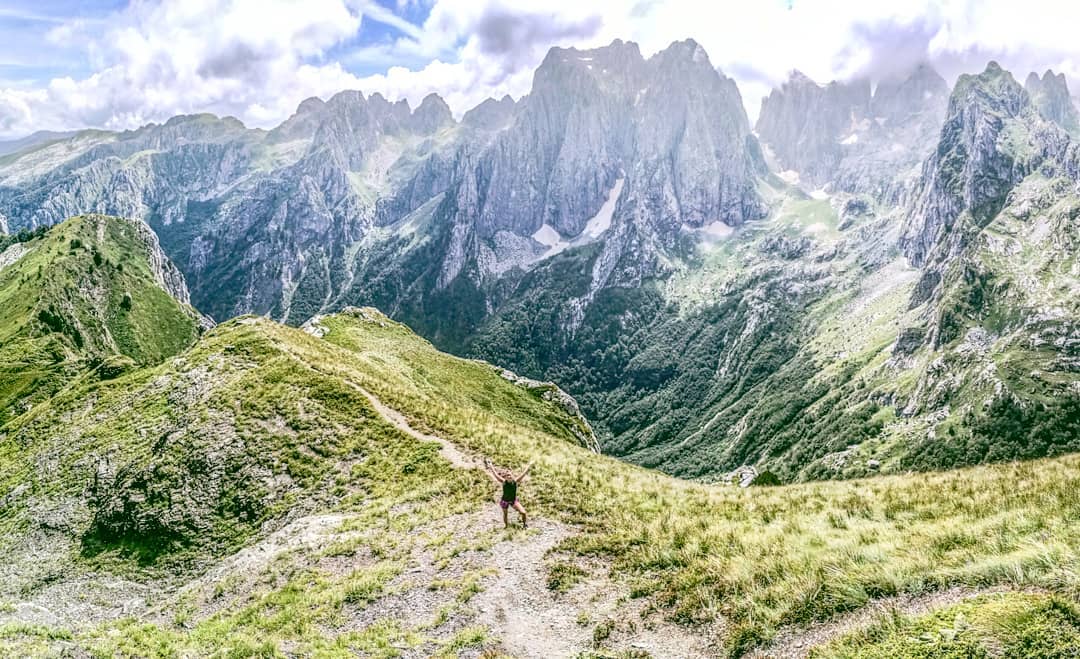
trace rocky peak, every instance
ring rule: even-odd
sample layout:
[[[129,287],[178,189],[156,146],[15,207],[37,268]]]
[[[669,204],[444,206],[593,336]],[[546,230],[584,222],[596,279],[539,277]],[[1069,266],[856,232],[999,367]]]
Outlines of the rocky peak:
[[[1073,133],[1080,132],[1080,114],[1072,101],[1064,74],[1056,74],[1051,70],[1047,70],[1041,78],[1033,71],[1027,78],[1024,86],[1037,110],[1042,117],[1048,121],[1054,122],[1066,130]]]
[[[924,164],[921,181],[901,239],[901,247],[915,265],[924,265],[934,247],[952,228],[961,213],[968,211],[976,223],[983,224],[993,217],[1014,185],[1035,168],[1048,146],[1047,141],[1056,141],[1058,136],[1047,133],[1032,105],[1028,94],[1011,75],[992,61],[981,74],[960,76],[949,100],[947,114],[936,149]]]
[[[829,181],[843,155],[841,145],[853,128],[868,117],[871,98],[870,81],[864,78],[845,82],[835,81],[822,87],[800,72],[794,71],[780,89],[775,89],[763,100],[756,129],[761,139],[771,147],[780,167],[797,171],[807,184],[819,186]]]
[[[535,73],[531,94],[535,96],[545,96],[549,94],[587,94],[599,87],[613,92],[632,88],[643,76],[644,60],[636,43],[615,40],[610,46],[587,50],[579,50],[575,48],[552,48]]]
[[[409,125],[412,130],[418,133],[426,135],[434,133],[443,127],[455,123],[450,109],[444,100],[437,94],[431,93],[425,97],[417,108],[411,115]]]
[[[516,103],[509,95],[505,95],[499,100],[489,98],[465,113],[461,122],[465,125],[484,130],[499,130],[506,127],[513,115],[516,108]]]
[[[754,183],[765,167],[734,83],[713,68],[703,48],[694,41],[677,42],[645,61],[636,44],[617,41],[606,47],[589,50],[552,48],[535,74],[532,92],[518,103],[513,121],[468,168],[454,204],[456,231],[439,281],[442,286],[456,278],[471,257],[486,263],[500,263],[504,257],[491,251],[506,245],[507,258],[538,245],[567,240],[592,241],[604,234],[606,266],[614,266],[626,253],[635,252],[631,271],[640,272],[643,264],[656,262],[652,248],[639,245],[637,236],[645,235],[665,246],[673,247],[684,224],[695,228],[714,221],[736,226],[765,212]],[[634,223],[634,229],[617,229],[624,223]],[[481,115],[473,114],[467,121],[477,121]],[[469,257],[470,249],[484,254]],[[595,220],[591,234],[584,231]]]
[[[326,110],[327,103],[318,97],[311,97],[301,102],[294,114],[290,116],[287,120],[269,132],[268,140],[272,142],[282,142],[297,139],[309,139],[314,135],[323,114]]]
[[[687,68],[702,67],[713,68],[706,52],[700,44],[691,38],[673,42],[665,49],[656,54],[650,59],[660,63],[678,63]]]
[[[944,79],[926,64],[880,80],[871,93],[871,80],[861,78],[821,85],[795,70],[786,82],[764,99],[757,125],[758,136],[770,147],[779,170],[793,170],[797,177],[784,175],[809,190],[827,187],[833,191],[869,195],[885,204],[897,203],[909,188],[919,165],[933,147],[944,115],[949,91]]]
[[[294,115],[303,115],[317,112],[323,109],[326,105],[325,101],[318,97],[309,97],[300,103]]]
[[[1012,116],[1019,114],[1022,108],[1030,103],[1030,98],[1025,91],[1009,72],[1001,68],[997,61],[990,61],[981,74],[964,74],[959,77],[950,98],[947,119],[953,119],[968,109]]]
[[[906,75],[896,76],[884,79],[877,84],[871,103],[871,112],[876,117],[880,117],[893,124],[903,121],[915,114],[932,112],[939,117],[943,114],[948,100],[950,91],[947,83],[930,65],[923,63]]]

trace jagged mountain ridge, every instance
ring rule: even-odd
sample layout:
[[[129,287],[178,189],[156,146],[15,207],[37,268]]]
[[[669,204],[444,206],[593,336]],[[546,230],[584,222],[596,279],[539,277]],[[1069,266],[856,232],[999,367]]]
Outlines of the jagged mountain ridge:
[[[387,247],[376,228],[412,221],[432,225],[428,232],[441,262],[433,282],[421,284],[420,295],[448,288],[462,273],[488,297],[492,281],[511,271],[521,271],[569,241],[589,242],[598,236],[582,234],[587,222],[604,209],[617,179],[624,177],[626,193],[592,227],[628,225],[621,243],[641,241],[645,247],[623,263],[622,277],[648,276],[660,267],[656,248],[671,249],[683,224],[695,228],[714,222],[734,225],[765,214],[752,183],[764,170],[734,83],[716,72],[696,42],[677,43],[646,62],[634,44],[617,43],[594,51],[554,51],[537,72],[535,90],[519,104],[492,101],[493,117],[483,118],[484,107],[457,125],[442,100],[432,94],[416,108],[346,91],[327,101],[305,100],[295,115],[273,131],[248,131],[231,119],[186,116],[126,134],[87,134],[72,140],[65,153],[32,148],[6,176],[0,171],[0,203],[13,228],[48,224],[85,209],[147,218],[188,277],[198,305],[217,317],[253,310],[298,323],[319,310],[379,294],[351,288],[352,282],[393,275],[370,271],[371,254]],[[625,250],[608,240],[607,269],[615,271]],[[412,286],[420,273],[405,271],[403,285]]]
[[[770,147],[780,169],[789,170],[806,189],[825,188],[835,192],[866,193],[889,204],[899,202],[921,162],[930,152],[944,116],[949,89],[944,79],[927,64],[921,64],[907,74],[895,75],[876,82],[863,78],[821,86],[796,70],[785,84],[763,99],[756,129],[763,142]]]
[[[1051,70],[1046,70],[1041,78],[1034,72],[1030,73],[1025,82],[1024,86],[1041,116],[1048,121],[1054,122],[1069,132],[1075,135],[1080,129],[1080,114],[1070,94],[1064,74],[1056,74]]]
[[[758,129],[775,158],[805,156],[799,184],[815,183],[814,198],[769,172],[733,82],[714,69],[698,43],[681,41],[645,60],[634,44],[618,42],[600,50],[553,49],[537,72],[533,93],[517,102],[490,100],[456,123],[436,96],[416,108],[353,92],[303,102],[295,115],[273,131],[249,131],[230,118],[186,117],[124,134],[84,133],[65,143],[65,156],[53,144],[0,162],[0,210],[17,226],[41,221],[69,206],[96,205],[147,217],[189,278],[196,304],[220,317],[255,310],[295,324],[350,304],[374,304],[444,347],[562,383],[582,400],[610,451],[651,466],[712,479],[745,462],[774,467],[784,478],[807,478],[927,465],[923,440],[950,410],[915,386],[917,372],[961,339],[953,316],[948,333],[937,333],[949,283],[965,276],[953,266],[969,256],[973,228],[955,221],[966,209],[990,223],[1012,187],[1048,162],[1059,162],[1062,177],[1075,181],[1068,134],[1043,121],[1017,124],[1038,134],[1036,158],[959,157],[964,176],[950,177],[937,165],[983,139],[1023,135],[992,126],[959,84],[949,100],[941,77],[925,66],[892,80],[818,85],[800,76],[766,100]],[[1027,91],[991,85],[983,94],[1025,116],[1039,118]],[[897,343],[898,387],[882,387],[878,362]],[[868,325],[840,341],[837,306]],[[1040,398],[1026,383],[1008,390],[1023,405]],[[965,410],[957,424],[966,434],[984,411]],[[1073,248],[1065,240],[1046,267],[1067,263]],[[1047,225],[1056,242],[1069,226],[1056,219]],[[810,140],[789,153],[780,147],[789,139]],[[1021,298],[1018,316],[1041,313]],[[965,461],[993,459],[986,450]],[[1067,384],[1073,375],[1052,367]]]

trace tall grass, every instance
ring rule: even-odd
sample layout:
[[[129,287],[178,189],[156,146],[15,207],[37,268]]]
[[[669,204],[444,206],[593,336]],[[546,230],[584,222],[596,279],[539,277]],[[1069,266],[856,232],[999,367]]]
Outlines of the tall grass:
[[[390,624],[332,635],[343,611],[374,605],[402,566],[419,520],[409,505],[423,506],[427,520],[487,506],[490,490],[478,471],[453,469],[435,450],[383,422],[351,385],[363,387],[406,416],[414,427],[446,437],[466,449],[512,467],[536,461],[523,494],[532,515],[553,517],[578,528],[562,545],[551,578],[556,585],[574,576],[566,561],[583,554],[610,565],[609,578],[628,587],[632,597],[649,599],[675,621],[716,631],[722,651],[735,656],[767,642],[780,627],[826,619],[889,595],[926,593],[953,586],[1040,586],[1075,600],[1080,596],[1080,456],[935,473],[752,489],[688,483],[589,452],[575,444],[572,419],[556,406],[503,379],[492,365],[445,356],[401,325],[379,316],[365,320],[343,315],[323,320],[330,333],[322,339],[263,320],[227,323],[210,333],[178,362],[193,373],[199,364],[216,364],[214,387],[199,400],[231,410],[246,445],[263,463],[284,464],[319,506],[352,514],[347,528],[360,536],[327,550],[345,556],[363,546],[373,565],[339,579],[301,569],[244,604],[200,621],[192,631],[129,621],[97,630],[88,644],[101,654],[199,655],[227,647],[240,656],[272,654],[282,638],[328,657],[363,651],[377,656],[424,642],[417,631]],[[151,442],[133,430],[144,418],[128,389],[164,386],[177,367],[167,364],[150,373],[95,387],[97,406],[113,401],[131,408],[108,416],[91,407],[79,412],[125,432],[109,433],[109,441]],[[448,652],[483,644],[482,630],[470,629],[439,647]],[[270,433],[266,422],[282,418],[291,432]],[[42,429],[67,412],[59,402],[55,416],[39,415]],[[356,459],[349,471],[336,471],[340,462]],[[79,406],[78,392],[64,405]],[[171,404],[159,414],[179,414]]]
[[[860,608],[873,598],[929,592],[957,585],[980,587],[1000,584],[1047,587],[1074,597],[1080,594],[1080,456],[951,471],[766,488],[712,487],[682,482],[605,457],[591,455],[546,432],[550,413],[524,402],[493,406],[495,396],[512,396],[500,387],[498,374],[484,365],[445,356],[394,323],[358,323],[334,318],[328,339],[355,352],[348,362],[362,378],[362,384],[406,414],[416,424],[510,465],[537,458],[528,494],[541,504],[539,511],[580,525],[583,532],[568,541],[564,549],[609,558],[613,574],[632,581],[634,595],[654,597],[675,619],[691,624],[722,619],[727,650],[736,653],[768,640],[780,626],[810,622]]]

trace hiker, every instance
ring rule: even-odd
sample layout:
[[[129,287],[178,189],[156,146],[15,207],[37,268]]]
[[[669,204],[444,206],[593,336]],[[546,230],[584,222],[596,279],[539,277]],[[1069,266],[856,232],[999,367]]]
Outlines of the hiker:
[[[499,504],[502,510],[505,527],[509,528],[508,510],[511,506],[520,514],[522,526],[527,528],[527,517],[525,509],[517,499],[518,488],[524,482],[531,467],[531,461],[516,477],[511,471],[495,468],[486,457],[484,463],[485,471],[495,483],[502,485],[502,496]]]

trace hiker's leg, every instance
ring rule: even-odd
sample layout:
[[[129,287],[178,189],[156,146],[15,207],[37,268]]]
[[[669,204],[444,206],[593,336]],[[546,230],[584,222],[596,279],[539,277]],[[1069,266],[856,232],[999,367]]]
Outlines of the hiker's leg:
[[[523,527],[527,525],[527,516],[526,511],[522,505],[519,502],[515,501],[513,505],[514,508],[520,515]]]
[[[508,507],[503,506],[502,509],[503,518],[504,522],[504,527],[508,527],[509,526],[508,517]]]

